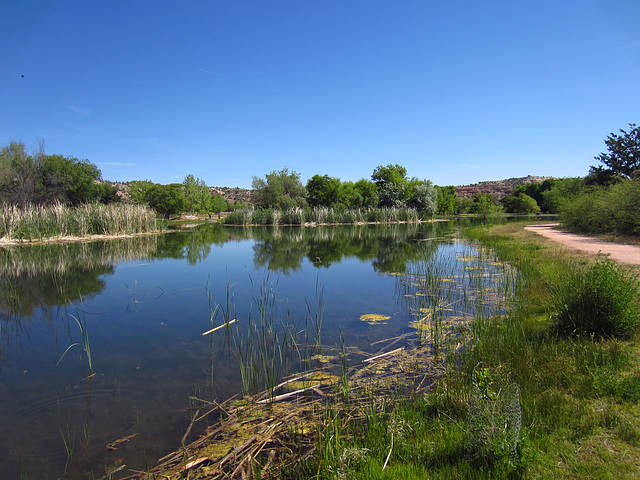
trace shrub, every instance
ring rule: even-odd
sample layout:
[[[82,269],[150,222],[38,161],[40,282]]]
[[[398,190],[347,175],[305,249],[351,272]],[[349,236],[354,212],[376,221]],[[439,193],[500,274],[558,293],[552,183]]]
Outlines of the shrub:
[[[598,338],[607,337],[628,337],[639,325],[637,299],[639,286],[637,277],[627,274],[612,260],[607,257],[600,257],[596,263],[590,267],[580,266],[564,270],[561,278],[556,279],[551,285],[550,302],[551,312],[555,319],[554,327],[558,333],[564,336],[586,336]]]
[[[623,235],[640,235],[640,178],[635,178],[622,181],[607,188],[603,187],[595,187],[583,194],[565,203],[561,210],[561,218],[565,225],[572,230],[587,233],[611,233]]]

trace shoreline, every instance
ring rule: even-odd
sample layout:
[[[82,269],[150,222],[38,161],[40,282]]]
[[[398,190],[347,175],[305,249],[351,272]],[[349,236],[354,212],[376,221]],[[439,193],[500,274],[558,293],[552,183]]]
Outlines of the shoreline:
[[[128,234],[98,234],[82,236],[61,236],[49,237],[38,239],[8,239],[5,237],[0,238],[0,247],[24,246],[31,245],[57,244],[62,243],[80,243],[105,240],[113,240],[140,237],[138,236],[156,235],[162,233],[169,233],[168,229],[167,231],[158,231]]]

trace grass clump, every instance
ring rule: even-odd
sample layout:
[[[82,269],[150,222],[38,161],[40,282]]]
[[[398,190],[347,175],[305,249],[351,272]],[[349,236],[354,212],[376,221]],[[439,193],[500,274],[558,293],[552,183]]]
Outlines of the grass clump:
[[[637,277],[630,275],[609,258],[601,256],[594,265],[577,264],[561,270],[550,286],[550,305],[555,321],[555,328],[560,335],[602,338],[628,338],[638,327],[639,322],[636,302],[639,286]]]
[[[485,323],[482,329],[474,328],[473,348],[467,350],[460,362],[462,374],[450,376],[450,382],[461,386],[474,372],[474,366],[481,361],[499,371],[507,371],[519,387],[522,412],[522,435],[527,439],[525,453],[531,460],[525,470],[528,478],[636,478],[640,454],[640,373],[636,364],[640,354],[638,339],[638,284],[631,267],[616,264],[607,258],[592,259],[586,255],[567,250],[523,229],[521,223],[487,227],[475,227],[465,231],[466,235],[493,249],[504,260],[510,261],[522,274],[515,304],[507,315]]]
[[[92,235],[128,235],[158,231],[158,225],[155,212],[150,207],[126,204],[89,204],[72,207],[58,203],[50,206],[34,206],[18,207],[14,205],[5,205],[0,207],[0,238],[9,241],[20,240],[39,240],[55,237],[71,236],[80,237]]]

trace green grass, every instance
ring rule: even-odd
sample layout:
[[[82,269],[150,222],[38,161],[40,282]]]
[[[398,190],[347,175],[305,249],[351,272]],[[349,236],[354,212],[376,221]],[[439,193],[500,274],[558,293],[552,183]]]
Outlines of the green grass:
[[[60,204],[49,206],[31,206],[24,208],[8,205],[0,206],[0,238],[7,240],[40,240],[53,237],[71,236],[80,237],[91,235],[128,235],[142,233],[153,232],[158,229],[158,225],[155,212],[148,207],[126,204],[114,204],[110,205],[94,204],[82,205],[78,207],[70,207]]]
[[[636,478],[640,461],[640,353],[637,330],[625,328],[623,336],[597,334],[590,323],[583,335],[560,335],[557,327],[559,304],[554,292],[566,290],[566,272],[580,272],[595,276],[597,281],[582,285],[570,284],[577,293],[592,292],[595,296],[623,288],[626,305],[623,316],[638,319],[637,299],[628,303],[630,285],[634,285],[636,296],[638,287],[626,269],[605,260],[594,262],[577,254],[569,254],[555,245],[523,230],[521,224],[467,229],[467,237],[488,247],[517,268],[520,276],[515,280],[516,296],[507,314],[477,319],[472,325],[472,342],[463,353],[448,357],[446,371],[429,393],[421,395],[400,395],[396,398],[371,398],[367,418],[349,422],[333,407],[324,412],[324,428],[319,430],[315,455],[305,461],[295,475],[318,478],[390,479],[399,478]],[[582,314],[588,315],[593,306],[584,304]]]
[[[224,223],[228,225],[322,225],[345,224],[376,223],[376,224],[405,222],[410,223],[416,223],[427,219],[417,211],[410,208],[376,208],[340,210],[326,207],[310,208],[298,208],[280,211],[271,209],[256,209],[236,210],[225,217]]]

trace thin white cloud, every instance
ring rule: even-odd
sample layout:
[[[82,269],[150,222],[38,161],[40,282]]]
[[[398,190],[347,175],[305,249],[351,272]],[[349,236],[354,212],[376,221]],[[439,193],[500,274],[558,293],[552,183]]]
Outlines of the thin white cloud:
[[[97,162],[97,165],[114,166],[130,167],[136,165],[135,163],[125,162]]]
[[[91,111],[90,109],[83,109],[78,107],[74,105],[69,105],[68,108],[82,118],[87,117],[90,115]]]
[[[227,78],[236,79],[236,77],[235,77],[217,72],[212,71],[204,69],[200,69],[200,71],[206,73],[218,76],[226,77]]]

